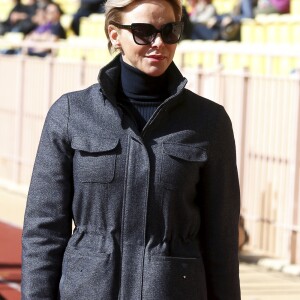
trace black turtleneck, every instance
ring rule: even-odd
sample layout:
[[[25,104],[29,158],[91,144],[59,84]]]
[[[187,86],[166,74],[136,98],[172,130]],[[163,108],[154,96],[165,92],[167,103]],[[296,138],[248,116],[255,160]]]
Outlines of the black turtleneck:
[[[120,101],[126,108],[130,110],[137,123],[139,130],[143,128],[159,105],[166,99],[168,94],[167,87],[167,78],[166,73],[157,77],[150,76],[124,62],[121,56],[120,60],[121,62],[121,90]]]

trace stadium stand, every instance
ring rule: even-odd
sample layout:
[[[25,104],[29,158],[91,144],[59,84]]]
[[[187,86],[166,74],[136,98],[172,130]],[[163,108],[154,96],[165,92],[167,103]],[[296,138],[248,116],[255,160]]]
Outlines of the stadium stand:
[[[226,13],[232,11],[234,6],[236,2],[235,0],[214,0],[213,3],[216,8],[218,13],[221,14]]]
[[[55,2],[58,3],[61,7],[65,14],[70,15],[72,15],[78,9],[79,5],[79,0],[57,0],[53,2]]]
[[[13,5],[12,1],[8,0],[2,0],[0,3],[0,21],[4,21],[7,17],[9,12],[11,9]]]
[[[291,57],[291,46],[298,47],[300,44],[300,0],[291,0],[290,13],[281,15],[277,14],[263,15],[258,15],[253,19],[243,20],[241,28],[241,40],[232,42],[214,41],[193,41],[185,40],[180,43],[179,47],[185,49],[184,60],[182,54],[177,54],[176,61],[187,66],[198,66],[202,68],[209,69],[215,66],[217,61],[222,64],[223,68],[234,71],[246,68],[251,72],[262,74],[272,73],[273,74],[283,75],[292,73],[300,67],[300,63],[298,58]],[[61,42],[58,51],[55,52],[58,58],[63,58],[75,60],[85,59],[86,61],[93,62],[102,61],[111,58],[106,48],[107,43],[104,30],[104,14],[93,14],[88,17],[82,17],[80,25],[80,35],[75,37],[71,30],[70,26],[72,19],[72,15],[77,9],[79,4],[79,0],[56,0],[62,7],[64,11],[61,21],[67,33],[67,40]],[[214,0],[213,2],[219,14],[227,12],[232,10],[237,0]],[[23,37],[19,34],[8,34],[0,38],[0,48],[9,44],[13,46],[21,41]],[[5,11],[7,14],[11,6],[11,1],[5,0],[0,1],[0,18],[5,18]],[[224,53],[216,58],[215,53],[205,51],[206,48],[213,49],[223,49]],[[278,49],[279,45],[287,55],[278,57],[274,54]],[[255,51],[263,48],[270,49],[269,55],[264,51]],[[254,52],[249,54],[249,46]],[[182,2],[187,5],[187,0]]]

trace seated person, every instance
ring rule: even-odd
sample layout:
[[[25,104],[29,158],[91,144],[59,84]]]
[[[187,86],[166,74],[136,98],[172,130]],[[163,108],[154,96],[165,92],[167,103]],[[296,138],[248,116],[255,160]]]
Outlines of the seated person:
[[[211,18],[216,15],[216,9],[213,4],[211,0],[188,0],[189,8],[190,8],[189,13],[189,17],[191,22],[194,23],[205,23]]]
[[[219,28],[219,40],[225,40],[229,41],[234,40],[240,40],[240,28],[241,22],[245,19],[254,19],[254,12],[257,5],[257,0],[238,0],[231,13],[225,14],[218,16],[215,21],[215,25],[212,20],[211,26]]]
[[[257,2],[256,0],[239,0],[235,5],[232,11],[228,13],[214,16],[208,20],[206,24],[197,25],[197,30],[196,34],[192,37],[193,39],[218,40],[224,40],[228,41],[235,40],[240,40],[240,25],[243,19],[252,18],[254,17],[254,10],[256,6]]]
[[[81,0],[80,2],[80,6],[74,16],[71,24],[71,28],[76,35],[79,35],[80,27],[80,18],[83,17],[87,17],[92,14],[95,13],[104,13],[104,4],[105,0]]]
[[[7,32],[20,32],[26,34],[33,30],[36,26],[32,20],[32,16],[35,14],[37,6],[37,2],[35,0],[31,0],[27,5],[22,4],[21,0],[14,0],[14,5],[8,16],[7,20],[1,23],[0,24],[0,35],[2,35],[6,33]]]
[[[31,33],[26,36],[25,40],[29,41],[40,42],[54,42],[60,39],[66,39],[66,33],[60,22],[60,18],[63,13],[60,7],[57,3],[49,3],[45,9],[39,9],[39,15],[37,15],[37,21],[39,22],[39,26]],[[51,49],[45,49],[40,47],[28,48],[28,55],[43,57],[51,53]]]
[[[212,17],[216,15],[216,10],[211,0],[187,0],[188,7],[183,9],[183,20],[185,24],[184,33],[184,38],[191,39],[208,39],[205,33],[206,24]]]

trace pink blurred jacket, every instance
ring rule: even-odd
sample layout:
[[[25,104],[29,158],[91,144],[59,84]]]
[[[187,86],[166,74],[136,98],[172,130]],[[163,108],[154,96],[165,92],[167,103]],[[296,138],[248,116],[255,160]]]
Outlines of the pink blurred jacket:
[[[288,13],[290,8],[290,0],[270,0],[271,3],[278,12],[283,13]]]

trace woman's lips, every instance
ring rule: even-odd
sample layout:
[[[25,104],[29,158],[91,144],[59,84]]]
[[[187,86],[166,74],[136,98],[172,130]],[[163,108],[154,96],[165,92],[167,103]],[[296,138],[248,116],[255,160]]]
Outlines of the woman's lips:
[[[160,55],[148,55],[150,56],[146,56],[151,59],[160,61],[165,59],[167,57]]]

